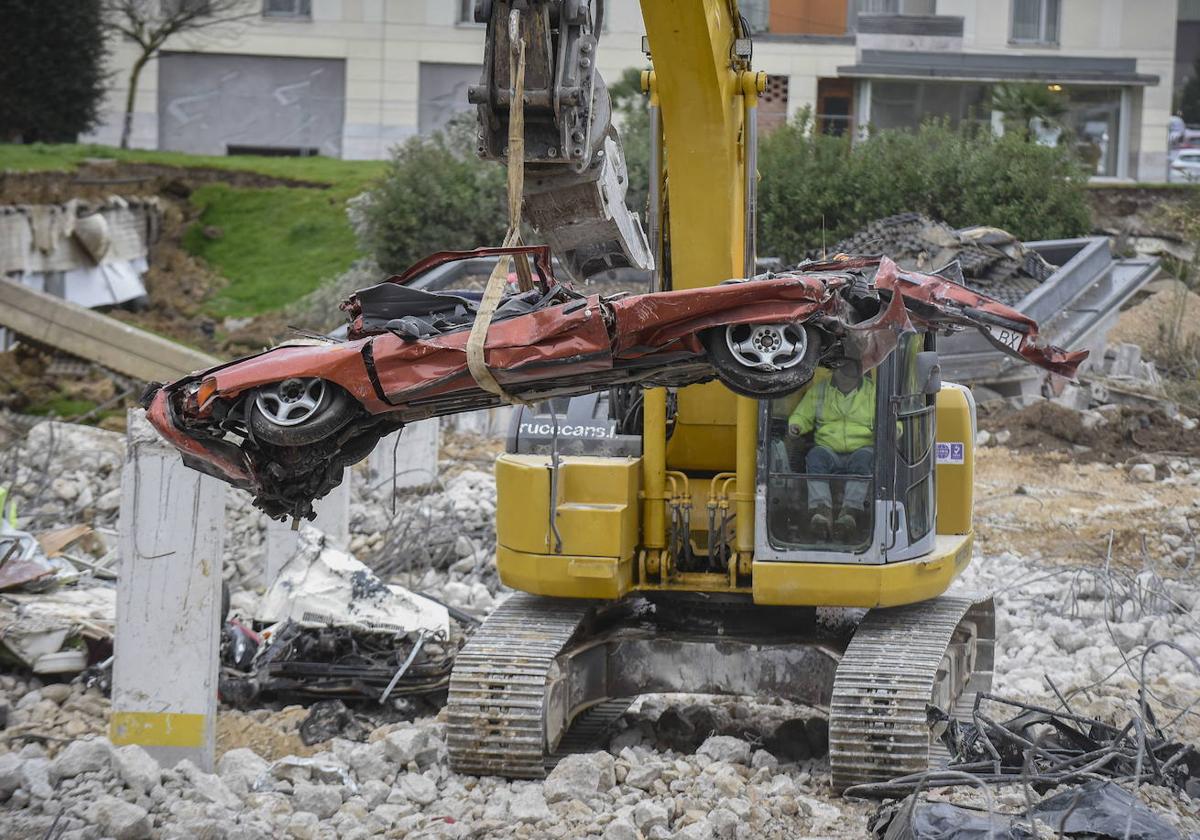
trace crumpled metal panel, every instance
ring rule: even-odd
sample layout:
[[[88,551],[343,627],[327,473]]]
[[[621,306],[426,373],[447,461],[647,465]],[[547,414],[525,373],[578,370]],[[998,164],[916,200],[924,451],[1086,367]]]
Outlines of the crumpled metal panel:
[[[874,285],[882,291],[899,291],[911,316],[918,322],[933,327],[968,326],[977,328],[1000,350],[1056,374],[1073,379],[1079,364],[1089,355],[1087,351],[1068,351],[1040,342],[1037,322],[1000,302],[936,275],[899,271],[892,260],[885,257],[880,260]]]
[[[863,371],[868,371],[878,366],[898,347],[901,336],[915,331],[901,295],[892,295],[888,304],[878,315],[864,322],[847,326],[847,342],[848,354],[856,355]]]
[[[618,357],[628,359],[680,348],[697,353],[702,352],[698,333],[711,327],[753,323],[804,321],[816,315],[834,312],[838,303],[833,293],[847,282],[840,276],[825,277],[788,275],[780,277],[723,284],[707,288],[664,292],[633,296],[613,301],[611,305],[616,319],[614,350]]]
[[[613,364],[612,345],[599,296],[593,295],[585,299],[493,323],[488,332],[485,347],[485,360],[500,385],[509,385],[538,380],[552,367],[554,377],[610,370]],[[380,385],[390,401],[427,397],[477,387],[467,367],[466,346],[471,331],[463,330],[418,341],[406,342],[390,334],[374,337],[372,351]]]

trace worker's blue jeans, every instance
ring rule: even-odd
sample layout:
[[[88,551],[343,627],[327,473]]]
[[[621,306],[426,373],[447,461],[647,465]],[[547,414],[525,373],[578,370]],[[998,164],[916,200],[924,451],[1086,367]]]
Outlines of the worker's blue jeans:
[[[842,475],[872,475],[874,471],[874,449],[870,445],[848,453],[837,453],[824,446],[813,446],[806,455],[806,467],[809,474]],[[846,480],[842,509],[866,510],[869,482],[864,480]],[[829,481],[813,479],[808,482],[808,504],[810,508],[832,508],[832,495]]]

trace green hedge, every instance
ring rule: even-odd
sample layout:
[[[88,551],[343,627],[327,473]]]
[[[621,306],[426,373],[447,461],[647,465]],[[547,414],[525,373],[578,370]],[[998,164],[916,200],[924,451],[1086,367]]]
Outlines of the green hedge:
[[[803,112],[792,122],[760,139],[759,254],[797,261],[808,251],[831,245],[876,219],[908,211],[918,211],[956,226],[985,225],[1000,227],[1025,240],[1077,236],[1089,231],[1090,221],[1085,192],[1087,178],[1082,168],[1064,148],[1041,146],[1014,135],[995,137],[988,129],[953,128],[942,122],[930,122],[915,131],[883,130],[851,145],[848,138],[814,133],[809,113]]]
[[[915,210],[955,226],[984,225],[998,226],[1025,240],[1077,236],[1090,229],[1085,172],[1066,148],[1040,146],[1014,134],[996,138],[987,128],[953,128],[943,122],[930,122],[915,130],[884,130],[851,145],[848,138],[814,133],[810,115],[803,111],[794,121],[760,138],[759,254],[795,262],[824,244],[832,245],[875,219]],[[362,244],[386,272],[399,271],[430,252],[442,249],[466,249],[500,242],[505,232],[505,174],[502,166],[475,157],[473,115],[466,115],[432,137],[410,139],[394,151],[385,176],[376,183],[364,212]],[[630,174],[629,203],[639,214],[645,210],[648,140],[644,106],[631,71],[613,87]]]
[[[505,169],[500,165],[479,160],[474,153],[474,116],[469,114],[470,120],[457,119],[444,131],[428,137],[414,137],[394,149],[385,175],[374,185],[363,211],[363,228],[359,231],[361,243],[385,272],[398,273],[426,255],[439,250],[462,250],[501,244],[507,225]]]

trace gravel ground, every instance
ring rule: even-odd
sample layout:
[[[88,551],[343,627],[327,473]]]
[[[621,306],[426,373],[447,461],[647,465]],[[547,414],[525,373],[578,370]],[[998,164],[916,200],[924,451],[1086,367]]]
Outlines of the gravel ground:
[[[457,776],[448,768],[442,723],[436,718],[379,727],[365,743],[336,739],[289,756],[301,710],[222,711],[221,751],[214,775],[186,763],[164,772],[138,747],[114,748],[105,738],[108,699],[81,684],[45,684],[17,673],[0,674],[0,712],[7,710],[7,727],[0,731],[0,838],[289,837],[303,838],[430,837],[590,837],[617,840],[648,838],[864,837],[876,804],[835,798],[828,787],[819,712],[781,702],[757,702],[749,698],[647,697],[630,712],[607,750],[566,758],[544,783]],[[997,690],[1015,698],[1054,703],[1048,674],[1076,711],[1123,722],[1135,710],[1144,650],[1158,640],[1172,641],[1183,650],[1160,646],[1143,658],[1151,705],[1172,736],[1195,744],[1200,723],[1189,705],[1200,699],[1200,675],[1189,657],[1200,657],[1200,585],[1178,549],[1133,552],[1101,543],[1076,556],[1014,552],[1004,540],[980,541],[981,550],[957,588],[995,591],[998,610]],[[433,493],[399,495],[394,518],[390,493],[355,494],[351,528],[359,556],[378,563],[404,546],[404,560],[391,572],[420,589],[482,615],[503,597],[490,562],[494,484],[481,469],[458,469]],[[23,509],[41,529],[83,520],[104,528],[115,523],[116,507],[105,500],[119,484],[120,438],[62,426],[33,431],[12,475]],[[263,518],[230,495],[230,578],[243,593],[234,603],[251,604],[262,550]],[[1138,794],[1187,835],[1200,831],[1196,801],[1145,787]],[[1158,521],[1159,532],[1200,504],[1175,498]],[[1025,791],[1000,789],[994,798],[999,807],[1024,808]],[[972,803],[979,794],[955,789],[934,795]],[[982,515],[980,529],[1015,522],[1009,509],[993,523]],[[1153,527],[1140,497],[1129,499],[1147,529]],[[1122,517],[1121,503],[1105,500],[1114,521]],[[1127,480],[1121,467],[1111,467],[1110,482]]]

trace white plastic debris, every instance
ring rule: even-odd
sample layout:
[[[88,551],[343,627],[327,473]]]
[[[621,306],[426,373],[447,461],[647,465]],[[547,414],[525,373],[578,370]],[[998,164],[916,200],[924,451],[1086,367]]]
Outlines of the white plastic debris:
[[[369,632],[403,633],[423,630],[440,638],[449,638],[449,613],[443,605],[398,586],[386,584],[364,564],[346,552],[326,546],[324,534],[310,525],[301,529],[297,552],[284,566],[275,582],[263,597],[257,618],[264,623],[277,623],[290,619],[306,627],[343,626]]]

